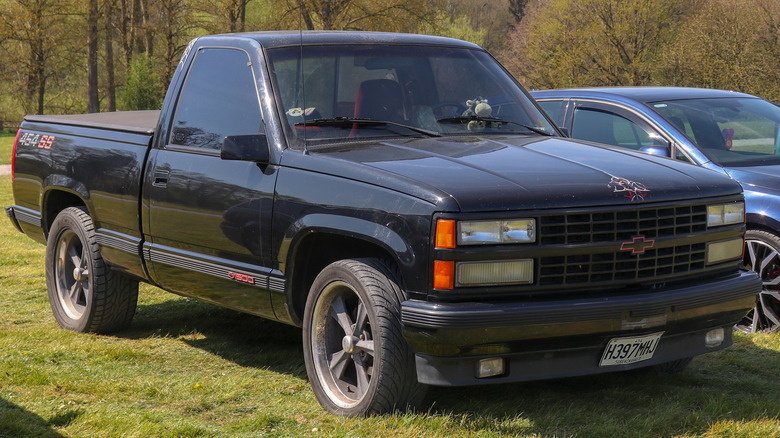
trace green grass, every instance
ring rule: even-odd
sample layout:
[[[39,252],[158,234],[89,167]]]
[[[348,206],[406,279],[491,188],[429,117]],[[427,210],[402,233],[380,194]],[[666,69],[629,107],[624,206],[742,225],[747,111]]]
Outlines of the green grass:
[[[354,437],[515,437],[780,437],[780,335],[737,335],[734,347],[697,358],[685,372],[672,375],[625,373],[519,384],[465,388],[432,388],[420,413],[349,419],[328,415],[318,405],[308,385],[302,359],[300,330],[172,295],[147,286],[142,286],[138,312],[130,329],[113,336],[84,335],[59,329],[50,314],[43,271],[44,247],[15,231],[7,220],[0,220],[0,417],[0,437],[245,437],[268,436]],[[9,177],[0,177],[0,206],[12,205]]]
[[[11,164],[11,158],[13,150],[13,145],[15,138],[15,134],[9,134],[1,131],[0,136],[0,165],[4,165]]]

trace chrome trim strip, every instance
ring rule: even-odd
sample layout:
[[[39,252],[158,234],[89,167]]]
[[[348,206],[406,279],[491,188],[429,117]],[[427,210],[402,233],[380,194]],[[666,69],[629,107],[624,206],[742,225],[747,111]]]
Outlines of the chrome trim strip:
[[[222,264],[209,262],[190,257],[172,253],[168,250],[164,250],[146,245],[143,250],[144,259],[151,262],[163,264],[194,272],[208,275],[227,280],[229,280],[231,273],[251,276],[254,280],[253,284],[247,283],[245,284],[277,292],[285,292],[286,279],[255,271],[248,270],[240,267],[232,267]]]

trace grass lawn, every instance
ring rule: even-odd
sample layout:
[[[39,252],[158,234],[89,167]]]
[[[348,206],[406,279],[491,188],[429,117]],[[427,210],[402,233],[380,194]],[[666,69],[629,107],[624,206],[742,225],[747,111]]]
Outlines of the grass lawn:
[[[0,133],[0,165],[11,164],[11,158],[13,150],[13,145],[15,138],[15,134]]]
[[[780,335],[736,335],[736,346],[697,358],[682,374],[654,375],[633,372],[519,384],[465,388],[432,388],[420,413],[348,419],[327,414],[319,407],[309,387],[303,365],[300,330],[172,295],[142,285],[137,315],[130,329],[113,336],[83,335],[59,329],[50,313],[43,270],[44,248],[12,228],[8,219],[0,220],[0,402],[0,437],[245,437],[270,436],[353,437],[672,437],[780,437]],[[12,205],[9,176],[0,177],[0,206]]]

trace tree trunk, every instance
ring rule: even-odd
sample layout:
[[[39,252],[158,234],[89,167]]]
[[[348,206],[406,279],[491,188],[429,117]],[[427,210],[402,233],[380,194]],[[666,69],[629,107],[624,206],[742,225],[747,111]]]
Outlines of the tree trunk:
[[[105,0],[105,42],[106,72],[107,86],[106,93],[107,111],[112,112],[116,111],[116,95],[115,72],[113,45],[113,27],[112,25],[114,0]]]
[[[131,13],[131,37],[133,40],[132,44],[134,53],[131,53],[131,60],[133,55],[140,52],[141,48],[145,47],[143,31],[142,27],[143,27],[142,0],[133,0],[133,5]],[[129,62],[128,64],[128,70],[129,68]]]
[[[309,12],[304,3],[303,0],[298,0],[298,8],[299,16],[306,25],[306,30],[314,30],[314,25]]]
[[[151,25],[149,13],[150,5],[148,0],[141,0],[140,4],[142,16],[143,34],[145,53],[149,58],[153,58],[154,54],[154,26]]]
[[[129,66],[132,59],[134,38],[132,32],[132,20],[131,22],[132,12],[128,3],[130,0],[120,0],[121,26],[121,36],[122,47],[124,54],[126,68],[129,72]]]
[[[45,72],[45,58],[42,51],[37,56],[37,68],[36,75],[38,84],[37,85],[37,98],[37,109],[36,114],[40,115],[44,114],[45,90],[46,81]]]
[[[88,21],[88,41],[87,92],[88,96],[87,109],[88,113],[95,113],[100,111],[99,97],[98,92],[98,9],[97,0],[89,0]]]

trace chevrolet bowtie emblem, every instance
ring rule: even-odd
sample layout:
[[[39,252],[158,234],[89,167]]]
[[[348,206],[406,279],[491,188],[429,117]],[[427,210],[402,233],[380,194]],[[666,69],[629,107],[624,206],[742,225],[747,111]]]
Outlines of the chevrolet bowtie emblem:
[[[648,249],[653,248],[655,240],[646,239],[644,236],[634,236],[632,241],[624,242],[621,245],[620,251],[631,251],[633,255],[642,254]]]

